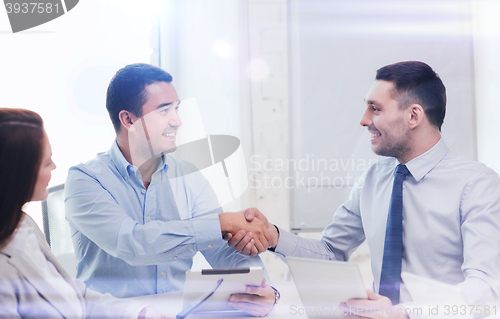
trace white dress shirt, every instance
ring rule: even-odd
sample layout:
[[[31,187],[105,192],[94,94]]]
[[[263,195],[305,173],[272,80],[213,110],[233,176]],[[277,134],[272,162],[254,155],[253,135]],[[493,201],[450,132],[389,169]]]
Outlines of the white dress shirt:
[[[403,182],[403,250],[402,271],[460,286],[468,302],[473,303],[489,302],[498,293],[500,278],[500,180],[497,174],[483,164],[450,154],[442,139],[429,150],[405,164],[411,173]],[[296,256],[326,259],[347,260],[353,251],[366,239],[371,253],[371,262],[374,279],[374,289],[378,290],[382,265],[386,227],[395,169],[399,162],[394,158],[387,158],[370,166],[354,186],[348,200],[336,210],[332,223],[325,228],[321,240],[307,239],[292,235],[280,229],[280,237],[275,252],[285,256]],[[412,300],[402,283],[400,302]]]

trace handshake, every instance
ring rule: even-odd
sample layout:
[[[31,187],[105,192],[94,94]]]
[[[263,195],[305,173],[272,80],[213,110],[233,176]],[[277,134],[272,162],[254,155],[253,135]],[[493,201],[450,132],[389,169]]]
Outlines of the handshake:
[[[223,213],[219,214],[221,229],[224,240],[228,241],[228,245],[232,247],[246,255],[254,257],[270,248],[275,248],[278,242],[279,234],[277,229],[274,225],[269,223],[266,217],[256,208],[249,208],[243,211],[232,213]]]

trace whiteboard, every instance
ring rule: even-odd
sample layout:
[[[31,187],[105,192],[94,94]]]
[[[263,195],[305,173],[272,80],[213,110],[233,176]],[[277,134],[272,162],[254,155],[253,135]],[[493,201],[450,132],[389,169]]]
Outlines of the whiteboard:
[[[388,1],[356,0],[289,0],[289,30],[290,34],[289,55],[291,126],[291,148],[290,161],[297,165],[289,168],[289,175],[296,181],[291,193],[290,227],[294,231],[308,231],[321,230],[332,221],[335,210],[345,201],[356,178],[360,176],[369,161],[378,158],[371,151],[368,131],[358,124],[366,107],[363,100],[375,77],[376,69],[398,61],[417,60],[427,63],[439,74],[447,89],[447,112],[442,131],[444,139],[452,152],[473,159],[477,159],[476,142],[473,50],[470,1],[429,0],[409,1],[394,0]]]

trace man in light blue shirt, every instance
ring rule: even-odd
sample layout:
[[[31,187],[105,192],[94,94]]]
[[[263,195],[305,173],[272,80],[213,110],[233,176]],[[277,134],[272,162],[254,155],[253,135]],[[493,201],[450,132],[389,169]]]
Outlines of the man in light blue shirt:
[[[281,256],[296,256],[346,261],[354,250],[366,239],[370,249],[375,291],[378,291],[382,269],[388,215],[397,164],[405,164],[410,173],[403,181],[402,270],[460,287],[469,304],[484,304],[493,300],[499,296],[500,270],[500,180],[496,173],[482,164],[451,154],[441,137],[440,133],[445,114],[446,95],[444,86],[435,72],[423,62],[409,61],[386,66],[378,70],[376,79],[365,99],[367,107],[360,124],[368,129],[371,136],[372,149],[376,154],[389,157],[370,166],[354,186],[347,201],[338,208],[331,224],[324,228],[322,240],[308,239],[293,235],[271,224],[267,227],[272,232],[271,249]],[[369,300],[349,301],[351,306],[392,307],[391,302],[388,298],[369,292]],[[412,300],[401,281],[400,303]],[[266,219],[258,210],[247,212],[249,221],[255,216],[267,224]],[[373,313],[365,316],[372,317]]]
[[[147,64],[133,64],[119,70],[112,80],[108,88],[106,105],[117,135],[109,151],[98,154],[94,160],[70,168],[65,189],[66,216],[70,224],[78,262],[77,277],[85,282],[91,289],[121,297],[161,293],[182,290],[185,278],[185,272],[191,268],[193,257],[199,250],[214,268],[263,266],[260,259],[243,255],[227,245],[222,236],[229,233],[234,238],[252,238],[244,248],[246,253],[255,254],[267,250],[270,234],[262,223],[247,222],[242,213],[222,213],[217,197],[209,183],[193,164],[175,159],[168,154],[176,149],[175,141],[177,130],[182,124],[177,112],[180,102],[172,82],[172,77],[163,70]],[[231,305],[256,315],[265,315],[271,310],[275,302],[275,290],[263,282],[262,287],[249,287],[247,291],[253,296],[242,295],[242,300]]]

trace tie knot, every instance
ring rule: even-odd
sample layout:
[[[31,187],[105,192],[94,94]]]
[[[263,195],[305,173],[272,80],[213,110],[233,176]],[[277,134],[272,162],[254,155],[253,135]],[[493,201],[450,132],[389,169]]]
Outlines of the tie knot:
[[[405,176],[410,175],[410,173],[407,167],[403,164],[399,164],[396,169],[396,173],[399,173],[404,175]]]

